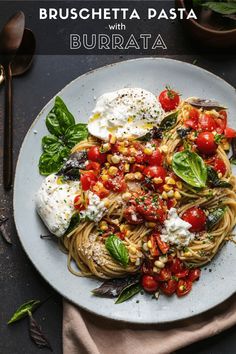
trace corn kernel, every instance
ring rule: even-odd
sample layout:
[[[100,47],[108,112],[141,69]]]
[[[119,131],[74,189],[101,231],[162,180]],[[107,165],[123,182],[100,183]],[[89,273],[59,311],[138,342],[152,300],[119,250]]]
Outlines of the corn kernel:
[[[124,167],[124,171],[127,172],[129,172],[130,168],[130,165],[127,163],[125,163]]]
[[[103,221],[101,222],[100,222],[99,226],[102,231],[104,231],[108,230],[108,226],[107,222]]]
[[[129,230],[126,231],[126,236],[129,236],[131,233],[131,231]]]
[[[164,190],[162,193],[162,198],[164,199],[168,199],[168,196],[166,192]]]
[[[128,149],[126,147],[122,147],[122,146],[118,148],[119,152],[123,154],[123,155],[127,155],[128,153]]]
[[[156,184],[162,184],[163,182],[162,178],[160,177],[155,177],[154,179],[153,177],[153,182]]]
[[[132,246],[130,246],[129,249],[130,253],[134,255],[138,252],[137,251],[136,247]]]
[[[136,159],[135,161],[135,157],[130,156],[129,158],[128,156],[128,162],[131,163],[135,163]]]
[[[148,248],[152,249],[150,248],[152,248],[152,243],[150,239],[147,243]]]
[[[142,175],[141,172],[136,172],[134,173],[135,177],[136,180],[141,180],[142,179]]]
[[[220,171],[220,173],[218,173],[218,177],[221,178],[223,177],[223,175]]]
[[[174,197],[178,200],[182,199],[181,198],[181,193],[180,195],[179,191],[175,191],[174,193]]]
[[[169,185],[165,184],[163,187],[163,189],[167,192],[173,189],[173,187]]]
[[[106,143],[101,146],[101,150],[102,152],[106,152],[110,150],[111,149],[111,145],[108,143]]]
[[[110,163],[112,163],[112,156],[113,155],[109,154],[107,156],[107,161]]]
[[[222,145],[223,149],[227,151],[230,149],[230,146],[228,142],[226,141],[227,142],[223,142]]]
[[[145,154],[148,155],[152,155],[153,151],[153,150],[149,148],[145,148],[144,151]]]
[[[135,264],[137,266],[139,266],[141,262],[139,257],[138,259],[137,257]]]
[[[160,272],[159,271],[159,269],[158,268],[154,266],[153,268],[153,272],[156,273]]]
[[[129,181],[135,180],[135,174],[133,173],[128,173],[125,175],[125,179]]]
[[[169,177],[167,181],[167,184],[170,185],[175,185],[176,183],[174,179],[170,177]]]
[[[119,155],[113,155],[111,158],[112,163],[117,164],[119,163],[121,159]]]
[[[177,181],[179,182],[176,182],[176,185],[178,189],[182,190],[182,188],[183,186],[181,181]]]
[[[145,225],[146,227],[151,228],[155,228],[156,224],[157,223],[151,222],[146,222]]]
[[[136,156],[137,152],[137,150],[135,148],[131,147],[129,152],[130,152],[131,157],[132,156]]]
[[[118,168],[114,166],[111,166],[108,171],[109,174],[112,175],[116,175],[118,171]]]
[[[105,181],[109,180],[109,176],[106,174],[102,175],[101,174],[101,178],[104,182]]]
[[[129,201],[131,197],[131,193],[127,192],[122,195],[122,199],[126,201]]]
[[[107,208],[111,207],[110,206],[110,201],[109,200],[105,200],[104,202],[104,206]]]
[[[147,243],[144,243],[142,247],[144,251],[148,252],[146,251],[148,251],[148,247]]]
[[[154,264],[156,267],[161,269],[165,267],[165,264],[159,260],[158,260],[154,262]]]
[[[131,263],[135,263],[136,262],[136,258],[134,258],[130,257],[130,259]]]
[[[159,259],[162,263],[167,263],[168,259],[167,256],[160,256]]]
[[[115,136],[111,136],[110,141],[111,144],[115,144],[116,142],[116,137]]]
[[[171,190],[168,192],[167,193],[168,198],[172,198],[174,196],[174,192],[175,191]]]

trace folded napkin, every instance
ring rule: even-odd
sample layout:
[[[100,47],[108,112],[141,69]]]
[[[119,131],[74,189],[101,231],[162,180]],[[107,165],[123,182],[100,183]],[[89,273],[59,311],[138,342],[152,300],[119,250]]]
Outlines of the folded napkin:
[[[236,324],[236,294],[222,304],[207,312],[189,319],[163,325],[137,325],[106,319],[92,314],[80,309],[74,305],[65,300],[64,303],[63,326],[63,353],[66,354],[147,354],[169,354],[174,351],[190,344],[217,334]]]

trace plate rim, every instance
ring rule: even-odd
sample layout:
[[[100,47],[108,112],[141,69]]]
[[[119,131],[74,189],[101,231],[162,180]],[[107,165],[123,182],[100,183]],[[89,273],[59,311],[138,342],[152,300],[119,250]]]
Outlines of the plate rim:
[[[65,89],[80,78],[84,78],[91,75],[95,72],[105,70],[108,68],[129,62],[146,61],[175,62],[179,64],[183,64],[189,67],[193,67],[202,72],[206,73],[219,81],[219,80],[231,90],[235,91],[234,86],[229,83],[219,76],[197,65],[187,62],[180,60],[170,58],[160,57],[146,57],[142,58],[138,57],[107,64],[94,69],[88,71],[78,76],[69,82],[53,96],[39,112],[36,117],[32,122],[29,127],[24,137],[19,150],[15,167],[14,179],[13,188],[13,217],[16,230],[20,243],[25,253],[30,261],[33,265],[36,270],[49,285],[66,300],[77,306],[83,310],[87,311],[92,314],[99,317],[104,318],[118,322],[128,323],[132,323],[138,325],[152,325],[150,324],[162,325],[180,322],[187,319],[190,319],[207,312],[215,308],[220,305],[226,301],[236,293],[236,289],[232,292],[222,301],[213,303],[210,307],[205,310],[202,310],[189,316],[187,315],[177,319],[158,322],[153,320],[147,321],[124,320],[115,315],[108,317],[107,315],[96,312],[83,305],[81,305],[72,300],[67,296],[63,295],[61,290],[54,285],[50,283],[40,270],[29,253],[25,249],[23,240],[21,239],[20,234],[16,221],[16,185],[17,173],[20,159],[24,146],[29,135],[32,131],[33,126],[35,125],[42,116],[44,112],[48,109],[54,100],[56,96],[60,95]]]

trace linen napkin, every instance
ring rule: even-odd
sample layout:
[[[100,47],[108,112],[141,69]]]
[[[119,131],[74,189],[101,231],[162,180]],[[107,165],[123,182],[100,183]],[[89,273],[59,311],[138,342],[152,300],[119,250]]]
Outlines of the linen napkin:
[[[203,339],[217,334],[236,324],[236,294],[220,305],[209,311],[197,316],[170,324],[161,325],[137,325],[106,319],[87,312],[64,300],[63,321],[63,354],[169,354],[176,350]]]

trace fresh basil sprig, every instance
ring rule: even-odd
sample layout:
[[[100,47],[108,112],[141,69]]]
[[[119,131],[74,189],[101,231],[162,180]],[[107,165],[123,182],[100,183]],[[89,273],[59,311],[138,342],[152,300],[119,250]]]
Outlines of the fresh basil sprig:
[[[73,231],[79,224],[80,222],[80,214],[78,213],[74,213],[71,218],[70,223],[65,233],[65,235],[67,235]]]
[[[46,119],[46,125],[51,135],[44,136],[42,140],[42,145],[43,153],[40,158],[39,163],[39,170],[42,175],[48,175],[52,173],[58,172],[62,167],[66,158],[70,155],[70,149],[79,142],[87,138],[88,135],[87,126],[88,125],[80,123],[75,125],[75,120],[73,116],[69,111],[65,104],[61,98],[57,96],[55,100],[54,106],[47,116]]]
[[[31,300],[21,305],[15,312],[12,316],[10,320],[9,319],[8,324],[11,324],[27,316],[28,316],[28,314],[33,312],[33,311],[40,303],[40,301],[38,300]]]
[[[224,1],[217,2],[215,1],[211,2],[212,1],[202,4],[202,6],[207,7],[207,8],[212,10],[213,11],[223,15],[228,15],[235,14],[236,12],[236,5],[235,1],[230,1],[226,2]]]
[[[175,126],[177,122],[177,118],[179,113],[177,110],[176,112],[174,112],[170,114],[163,118],[160,124],[160,129],[161,127],[162,131],[167,131],[171,129]]]
[[[132,297],[140,292],[142,288],[140,284],[138,283],[136,284],[132,284],[125,288],[120,294],[115,303],[115,304],[119,304],[124,302],[131,298]]]
[[[186,151],[178,152],[173,155],[172,166],[174,173],[188,184],[192,186],[197,188],[201,188],[206,186],[207,176],[207,169],[203,160],[199,155],[194,152],[188,150],[184,150]]]
[[[222,208],[217,208],[211,211],[207,217],[206,225],[207,231],[209,231],[213,229],[218,223],[222,218],[226,210],[226,207],[220,207]]]
[[[129,254],[127,249],[124,244],[122,240],[115,235],[111,235],[106,239],[105,246],[106,248],[109,252],[112,257],[120,263],[126,267],[129,261]]]
[[[207,179],[210,186],[218,188],[232,188],[232,186],[229,182],[222,180],[219,178],[217,173],[211,166],[207,166]]]
[[[112,298],[117,297],[127,288],[138,283],[139,283],[139,276],[137,275],[130,275],[124,278],[116,278],[107,280],[101,284],[98,288],[93,289],[92,292],[94,295],[103,297]]]

